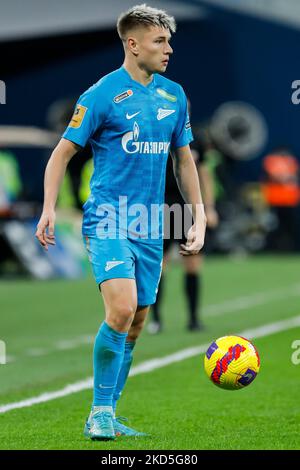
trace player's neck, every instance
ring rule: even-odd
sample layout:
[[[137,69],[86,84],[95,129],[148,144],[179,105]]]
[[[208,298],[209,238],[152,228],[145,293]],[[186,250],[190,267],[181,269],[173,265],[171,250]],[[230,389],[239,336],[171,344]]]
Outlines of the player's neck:
[[[153,79],[153,74],[149,74],[148,72],[144,70],[139,68],[136,64],[132,63],[125,58],[123,65],[123,66],[129,74],[130,75],[132,79],[145,86],[149,85]]]

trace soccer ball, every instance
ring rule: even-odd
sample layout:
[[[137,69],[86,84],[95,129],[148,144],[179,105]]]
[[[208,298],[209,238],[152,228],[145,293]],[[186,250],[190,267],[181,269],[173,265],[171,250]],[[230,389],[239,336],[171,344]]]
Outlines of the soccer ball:
[[[252,343],[248,340],[240,336],[224,336],[219,338],[210,345],[205,355],[204,363],[205,371],[214,384],[222,388],[229,390],[237,390],[243,388],[253,382],[260,368],[260,358],[258,352]]]

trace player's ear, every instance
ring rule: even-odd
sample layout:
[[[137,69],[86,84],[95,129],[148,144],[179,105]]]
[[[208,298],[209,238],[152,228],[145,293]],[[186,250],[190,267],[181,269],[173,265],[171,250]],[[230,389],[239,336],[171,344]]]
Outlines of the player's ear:
[[[131,51],[134,55],[138,55],[139,49],[137,41],[134,37],[128,37],[127,40],[127,49]]]

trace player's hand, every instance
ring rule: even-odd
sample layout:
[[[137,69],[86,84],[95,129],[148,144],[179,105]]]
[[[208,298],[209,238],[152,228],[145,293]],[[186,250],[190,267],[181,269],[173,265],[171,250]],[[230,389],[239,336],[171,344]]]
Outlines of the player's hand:
[[[55,219],[55,211],[50,211],[48,212],[43,212],[37,226],[36,234],[35,235],[37,239],[44,249],[48,251],[48,245],[55,245],[55,237],[54,233]]]
[[[182,250],[178,252],[184,256],[194,255],[198,253],[204,245],[204,241],[206,226],[206,218],[204,215],[202,219],[198,224],[196,223],[189,229],[187,237],[187,241],[185,245],[181,244],[180,246]]]
[[[212,229],[216,228],[218,226],[219,222],[219,217],[217,212],[214,207],[206,207],[205,210],[205,212],[207,220],[207,226]]]

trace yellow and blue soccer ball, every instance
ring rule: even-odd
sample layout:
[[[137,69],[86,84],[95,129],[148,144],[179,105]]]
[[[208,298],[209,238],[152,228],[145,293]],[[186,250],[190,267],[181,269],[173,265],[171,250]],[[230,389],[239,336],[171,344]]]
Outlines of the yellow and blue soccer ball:
[[[210,345],[205,355],[204,365],[206,373],[214,384],[224,389],[231,390],[237,390],[249,385],[256,377],[260,368],[260,358],[257,350],[249,340],[240,336],[224,336],[219,338]]]

